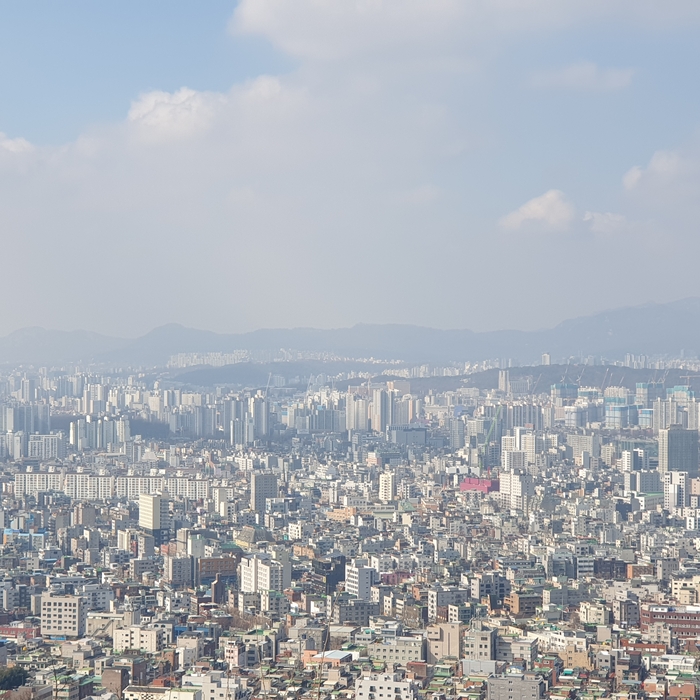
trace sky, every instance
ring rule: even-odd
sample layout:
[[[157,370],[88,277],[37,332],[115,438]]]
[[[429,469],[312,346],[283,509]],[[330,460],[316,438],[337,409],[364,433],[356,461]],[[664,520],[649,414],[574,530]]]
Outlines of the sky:
[[[0,2],[0,336],[27,326],[86,330],[132,338],[170,321],[225,333],[268,327],[341,327],[361,323],[406,323],[444,328],[533,330],[607,309],[699,295],[700,90],[698,86],[700,4],[695,0],[321,0],[161,1]]]

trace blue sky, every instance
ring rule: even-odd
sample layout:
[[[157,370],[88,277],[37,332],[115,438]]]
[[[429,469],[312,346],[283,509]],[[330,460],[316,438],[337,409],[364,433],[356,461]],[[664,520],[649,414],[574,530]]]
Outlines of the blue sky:
[[[609,308],[697,295],[698,214],[700,97],[697,85],[699,8],[695,2],[508,0],[244,0],[236,2],[0,3],[0,244],[8,264],[1,279],[0,334],[31,324],[133,336],[172,320],[224,332],[275,326],[344,326],[359,322],[392,322],[476,329],[537,328]]]
[[[1,2],[3,20],[0,24],[0,88],[3,98],[0,104],[0,123],[5,133],[23,136],[36,143],[57,145],[74,139],[94,123],[123,120],[130,103],[139,93],[156,89],[172,91],[186,85],[202,90],[226,91],[236,82],[263,73],[290,70],[294,64],[262,38],[249,36],[233,39],[226,30],[235,3],[212,0],[202,3],[156,0],[145,2],[126,0],[118,2],[73,1],[65,3],[31,1],[25,3]]]

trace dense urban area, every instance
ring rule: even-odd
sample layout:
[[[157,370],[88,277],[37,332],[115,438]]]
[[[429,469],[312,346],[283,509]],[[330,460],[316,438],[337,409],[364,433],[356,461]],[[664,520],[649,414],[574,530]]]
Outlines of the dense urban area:
[[[285,376],[283,357],[261,386],[199,386],[178,381],[174,369],[255,364],[245,352],[176,355],[161,370],[110,370],[87,367],[5,367],[0,378],[0,467],[2,535],[0,604],[0,686],[7,700],[297,700],[449,700],[697,698],[700,687],[700,488],[698,441],[700,407],[691,381],[697,368],[690,359],[652,361],[631,355],[604,371],[593,362],[553,366],[547,354],[537,366],[515,369],[507,361],[444,367],[387,365],[383,370]],[[474,380],[491,372],[493,387]],[[615,381],[614,367],[628,375]]]

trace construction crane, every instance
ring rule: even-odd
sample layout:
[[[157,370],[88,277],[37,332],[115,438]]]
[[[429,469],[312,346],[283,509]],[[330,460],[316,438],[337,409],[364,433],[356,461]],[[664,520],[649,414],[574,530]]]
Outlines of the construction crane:
[[[304,404],[306,405],[310,392],[313,380],[314,380],[314,375],[310,373],[309,380],[307,384],[307,387],[304,400]]]
[[[532,393],[534,396],[535,392],[535,391],[543,375],[540,373],[532,389]]]
[[[330,640],[330,628],[334,611],[335,604],[338,597],[344,589],[344,583],[340,582],[337,586],[335,594],[331,596],[331,606],[327,616],[328,623],[327,626],[327,634],[323,642],[321,658],[318,670],[318,679],[316,700],[320,700],[321,694],[321,684],[323,672],[323,665],[325,661],[325,657]]]

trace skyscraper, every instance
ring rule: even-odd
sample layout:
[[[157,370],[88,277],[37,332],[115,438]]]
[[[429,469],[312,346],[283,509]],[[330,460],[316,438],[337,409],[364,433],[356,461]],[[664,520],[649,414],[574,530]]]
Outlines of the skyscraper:
[[[253,472],[251,479],[251,489],[250,508],[263,516],[265,512],[266,499],[271,498],[276,498],[278,494],[277,487],[277,476],[269,472]]]
[[[373,392],[371,408],[372,413],[371,420],[371,428],[373,431],[383,433],[392,422],[391,409],[393,394],[383,389],[375,389]]]
[[[249,399],[249,414],[252,418],[253,422],[254,434],[255,439],[262,439],[268,437],[269,427],[269,408],[268,401],[262,393],[258,392],[259,393]]]
[[[672,425],[668,428],[659,430],[659,472],[663,474],[670,471],[687,472],[690,477],[698,477],[698,431],[684,429],[678,425]]]

